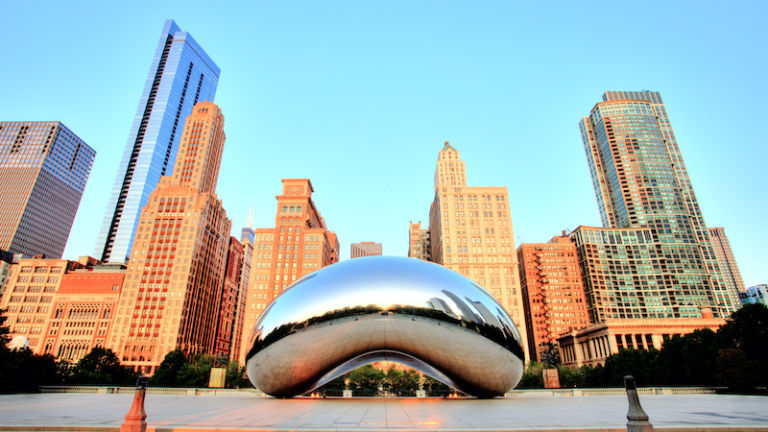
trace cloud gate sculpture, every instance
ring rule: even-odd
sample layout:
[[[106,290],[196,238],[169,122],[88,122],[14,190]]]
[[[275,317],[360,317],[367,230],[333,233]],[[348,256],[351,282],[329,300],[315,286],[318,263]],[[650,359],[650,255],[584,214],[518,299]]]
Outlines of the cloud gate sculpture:
[[[274,300],[261,317],[249,342],[251,347],[247,356],[247,372],[252,383],[265,393],[278,397],[291,397],[309,392],[358,367],[379,360],[397,361],[420,371],[467,394],[483,397],[502,395],[516,385],[522,376],[524,357],[521,338],[512,321],[502,307],[489,293],[469,279],[442,266],[410,258],[386,257],[369,257],[340,262],[308,275],[296,282]]]

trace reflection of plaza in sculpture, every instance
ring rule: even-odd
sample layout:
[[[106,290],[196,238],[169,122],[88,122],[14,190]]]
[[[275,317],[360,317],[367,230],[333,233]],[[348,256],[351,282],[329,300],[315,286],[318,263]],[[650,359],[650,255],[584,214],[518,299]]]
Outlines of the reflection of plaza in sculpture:
[[[466,393],[482,397],[501,395],[515,386],[522,375],[524,356],[521,339],[512,321],[501,306],[489,293],[467,278],[441,266],[413,259],[390,257],[372,257],[343,262],[324,268],[296,282],[269,306],[257,324],[251,340],[247,361],[248,375],[254,385],[266,393],[280,397],[289,397],[308,392],[362,365],[381,360],[398,361]]]

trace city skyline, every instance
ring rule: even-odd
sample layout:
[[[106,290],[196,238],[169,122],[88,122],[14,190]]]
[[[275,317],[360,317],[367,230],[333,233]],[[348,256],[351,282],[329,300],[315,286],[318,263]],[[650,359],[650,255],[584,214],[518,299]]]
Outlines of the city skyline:
[[[554,233],[581,225],[600,225],[576,123],[603,91],[648,89],[662,92],[708,226],[724,226],[747,286],[765,282],[760,215],[765,213],[764,180],[757,175],[766,150],[757,147],[760,139],[756,125],[766,110],[749,104],[766,90],[756,74],[762,60],[745,57],[766,33],[735,19],[754,20],[755,13],[697,10],[695,15],[710,28],[704,38],[687,24],[676,34],[664,30],[684,12],[674,5],[644,37],[627,35],[624,42],[633,47],[654,47],[654,55],[673,60],[661,72],[640,63],[635,72],[621,69],[637,60],[628,53],[613,51],[615,63],[586,66],[567,53],[567,46],[588,41],[586,28],[600,16],[585,17],[569,43],[520,35],[531,28],[509,9],[469,11],[455,5],[438,7],[393,5],[393,11],[372,22],[377,8],[359,6],[345,13],[357,15],[363,24],[346,24],[334,33],[330,28],[341,21],[332,5],[320,15],[331,20],[325,24],[312,23],[292,37],[285,35],[305,25],[316,10],[308,7],[295,16],[275,5],[258,9],[255,17],[264,27],[240,41],[216,33],[222,26],[177,7],[165,6],[137,19],[136,30],[123,23],[110,23],[110,43],[127,50],[121,60],[106,52],[91,64],[86,57],[102,45],[83,45],[84,35],[101,29],[99,10],[81,19],[53,7],[30,32],[60,32],[59,43],[83,50],[67,50],[59,65],[82,64],[82,69],[105,75],[105,69],[123,69],[118,81],[75,78],[66,70],[52,76],[31,60],[23,81],[13,71],[3,71],[4,81],[9,102],[0,112],[1,120],[61,120],[99,152],[63,257],[71,259],[91,253],[96,242],[95,226],[100,224],[146,72],[160,23],[171,17],[192,34],[223,69],[216,102],[228,113],[228,147],[223,156],[219,195],[233,220],[233,234],[243,227],[249,207],[254,209],[254,227],[268,226],[274,210],[272,185],[280,178],[309,177],[322,192],[317,202],[342,242],[342,259],[354,239],[375,237],[386,243],[384,254],[406,254],[405,221],[427,220],[425,197],[430,196],[429,175],[419,168],[434,161],[434,154],[445,139],[462,150],[463,158],[476,168],[473,183],[508,187],[517,243],[546,241]],[[2,21],[0,35],[28,50],[35,39],[13,21],[26,12],[24,5],[13,5]],[[252,51],[259,61],[239,60],[225,44],[238,46],[259,40]],[[567,86],[557,82],[558,73],[541,73],[573,62],[586,70],[569,71]],[[559,172],[560,181],[531,185],[537,171]],[[738,58],[739,68],[714,68],[712,58]],[[63,87],[71,89],[102,111],[76,104]],[[648,12],[630,6],[626,21],[646,19]],[[73,30],[56,22],[71,18],[88,30]],[[549,86],[527,83],[532,74],[542,74]],[[5,55],[27,59],[17,47],[5,47]],[[715,36],[727,36],[704,55],[703,49]],[[400,37],[390,30],[401,18],[394,10],[404,13]],[[318,45],[301,48],[320,29]],[[413,40],[414,46],[400,55],[392,51]],[[263,20],[276,19],[289,27],[281,30]],[[362,98],[354,94],[370,87],[375,96]],[[489,26],[463,42],[482,21]],[[544,29],[562,24],[565,17],[556,16]],[[328,61],[322,61],[311,51],[320,46]],[[352,43],[339,36],[359,34],[361,41]],[[331,78],[354,60],[358,67]],[[504,16],[521,28],[506,31]],[[413,115],[414,109],[424,111],[411,121],[397,110]],[[558,52],[559,60],[546,59],[541,53]],[[609,21],[605,33],[624,27]],[[346,175],[340,177],[330,163],[341,165]],[[394,63],[381,69],[381,54]],[[517,81],[536,89],[536,98]],[[409,74],[398,73],[398,68],[410,65]],[[384,94],[399,86],[405,86],[389,97]],[[362,25],[379,23],[367,32]],[[244,182],[242,172],[254,173]],[[669,43],[660,47],[658,37]],[[223,22],[238,23],[230,16]]]

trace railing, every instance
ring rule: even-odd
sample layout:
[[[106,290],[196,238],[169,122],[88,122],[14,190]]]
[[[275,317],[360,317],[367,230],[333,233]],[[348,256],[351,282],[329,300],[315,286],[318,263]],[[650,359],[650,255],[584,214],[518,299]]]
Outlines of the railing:
[[[505,394],[506,398],[527,397],[564,397],[587,396],[625,396],[626,392],[624,388],[580,388],[562,389],[527,389],[513,390]],[[639,395],[683,395],[706,394],[716,394],[716,388],[712,387],[649,387],[636,389]]]
[[[530,389],[512,390],[503,396],[509,398],[536,397],[567,397],[590,396],[626,396],[625,388],[574,388],[570,389]],[[232,389],[196,388],[148,387],[146,394],[188,396],[221,396],[244,397],[268,397],[264,393],[256,389]],[[135,387],[101,386],[40,386],[40,393],[70,393],[93,394],[131,394],[135,393]],[[677,395],[716,394],[716,388],[710,387],[649,387],[645,388],[638,388],[638,395]]]
[[[147,394],[172,395],[205,396],[234,396],[267,397],[264,393],[256,389],[229,389],[207,388],[183,388],[161,387],[147,387]],[[40,393],[70,393],[93,394],[133,394],[135,391],[135,387],[104,386],[40,386]]]

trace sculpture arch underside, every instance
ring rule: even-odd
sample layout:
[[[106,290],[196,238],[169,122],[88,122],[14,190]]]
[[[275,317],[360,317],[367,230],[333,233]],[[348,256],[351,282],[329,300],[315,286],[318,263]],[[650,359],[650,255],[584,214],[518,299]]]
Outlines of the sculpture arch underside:
[[[506,312],[490,294],[472,281],[444,267],[413,259],[389,257],[373,257],[350,260],[324,268],[296,282],[270,305],[257,324],[250,342],[247,364],[248,375],[254,385],[266,393],[278,397],[291,397],[309,392],[360,366],[382,360],[394,361],[407,365],[467,394],[483,397],[500,396],[515,386],[522,376],[524,356],[520,336]]]

